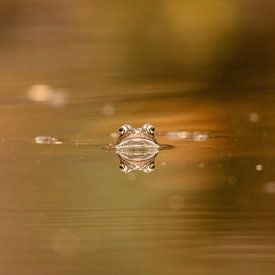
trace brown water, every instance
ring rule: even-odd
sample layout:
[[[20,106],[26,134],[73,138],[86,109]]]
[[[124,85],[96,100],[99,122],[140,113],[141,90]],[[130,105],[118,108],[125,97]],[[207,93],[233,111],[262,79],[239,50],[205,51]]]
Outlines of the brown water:
[[[247,4],[223,1],[209,1],[183,4],[179,1],[153,1],[149,6],[145,1],[126,3],[119,1],[114,5],[93,1],[58,1],[28,1],[20,2],[0,3],[2,9],[0,51],[0,163],[1,167],[0,180],[0,272],[7,275],[20,274],[100,274],[149,274],[275,274],[275,156],[275,104],[274,35],[272,5],[264,1]],[[158,142],[173,145],[173,149],[160,151],[155,160],[156,170],[149,174],[138,171],[126,174],[119,170],[119,160],[114,151],[104,150],[104,146],[114,142],[113,133],[125,122],[137,127],[145,123],[153,123],[159,133]],[[34,139],[39,136],[56,137],[63,144],[36,144]],[[185,132],[190,136],[204,134],[204,138],[182,138]],[[261,18],[253,16],[259,13]]]

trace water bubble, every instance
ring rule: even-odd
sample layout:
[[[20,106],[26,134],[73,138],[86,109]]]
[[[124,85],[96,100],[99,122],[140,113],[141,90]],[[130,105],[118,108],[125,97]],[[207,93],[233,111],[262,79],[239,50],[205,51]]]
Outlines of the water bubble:
[[[251,112],[248,117],[250,122],[255,123],[259,121],[259,114],[256,112]]]
[[[207,133],[198,132],[194,132],[196,133],[193,133],[193,140],[196,141],[206,141],[208,138],[209,137]]]
[[[261,164],[257,164],[255,168],[256,168],[257,171],[262,171],[263,169],[263,165]]]
[[[37,144],[62,144],[63,142],[54,137],[48,136],[38,136],[34,138],[34,142]]]

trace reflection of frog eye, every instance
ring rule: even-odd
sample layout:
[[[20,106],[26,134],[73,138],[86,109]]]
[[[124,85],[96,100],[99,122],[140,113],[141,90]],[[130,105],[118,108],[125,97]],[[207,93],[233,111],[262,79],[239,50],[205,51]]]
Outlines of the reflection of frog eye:
[[[125,164],[122,163],[122,165],[121,163],[119,167],[121,171],[126,172],[127,172],[128,168]]]
[[[155,165],[154,164],[149,164],[146,168],[146,169],[142,170],[146,173],[150,173],[155,169]]]
[[[148,133],[153,134],[154,134],[155,130],[155,127],[153,125],[149,124],[145,124],[143,127],[145,128]]]
[[[124,134],[125,133],[130,129],[131,129],[131,126],[126,124],[126,125],[121,126],[118,131],[119,131],[120,134]]]

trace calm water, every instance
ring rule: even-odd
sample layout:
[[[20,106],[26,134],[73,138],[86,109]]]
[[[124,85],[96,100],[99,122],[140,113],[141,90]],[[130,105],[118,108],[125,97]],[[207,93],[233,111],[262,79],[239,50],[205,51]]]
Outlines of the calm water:
[[[242,14],[247,6],[213,1],[202,6],[190,4],[183,7],[180,1],[163,1],[162,5],[155,5],[154,13],[146,3],[127,5],[121,1],[114,7],[95,1],[91,3],[51,2],[47,4],[29,1],[23,4],[13,0],[13,4],[1,4],[5,18],[1,19],[0,78],[0,218],[0,272],[7,275],[20,274],[100,274],[136,275],[193,274],[274,274],[275,266],[275,148],[275,78],[273,45],[275,40],[268,24],[273,23],[269,4],[249,5],[251,14]],[[149,174],[138,171],[126,174],[119,170],[119,159],[113,151],[104,150],[104,146],[115,142],[114,134],[124,122],[138,127],[145,123],[153,123],[157,129],[159,142],[175,146],[172,150],[162,150],[155,159],[156,170]],[[36,144],[34,139],[39,136],[56,137],[63,144]],[[260,22],[251,15],[258,10],[266,20]],[[215,7],[224,9],[223,19],[216,16]],[[196,15],[210,24],[195,24]],[[185,10],[189,17],[182,22]],[[52,18],[46,16],[44,11],[51,12]],[[148,19],[153,27],[148,28],[146,23]],[[201,36],[208,31],[210,36]]]

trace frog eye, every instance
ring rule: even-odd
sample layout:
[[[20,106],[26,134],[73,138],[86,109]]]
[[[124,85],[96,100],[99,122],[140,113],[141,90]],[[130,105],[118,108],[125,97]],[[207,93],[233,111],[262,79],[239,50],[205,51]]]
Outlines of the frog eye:
[[[143,128],[150,134],[154,134],[155,130],[155,127],[153,125],[149,124],[145,124],[144,126],[143,124]]]
[[[155,128],[154,127],[150,127],[149,129],[148,127],[148,132],[152,134],[155,132]]]
[[[121,171],[126,173],[127,171],[128,173],[128,168],[125,164],[121,163],[119,167]]]
[[[122,125],[118,130],[120,134],[124,134],[125,133],[132,128],[130,125],[124,124],[126,125]]]

